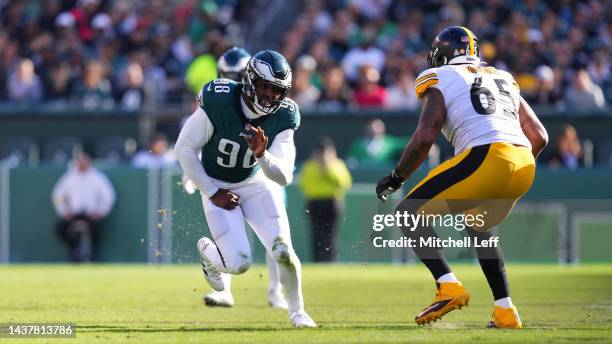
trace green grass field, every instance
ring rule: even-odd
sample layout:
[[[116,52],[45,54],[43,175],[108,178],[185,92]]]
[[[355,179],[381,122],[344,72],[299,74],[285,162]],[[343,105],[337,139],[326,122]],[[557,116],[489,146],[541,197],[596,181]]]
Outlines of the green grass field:
[[[590,265],[566,267],[553,265],[510,265],[508,269],[513,300],[518,305],[525,327],[522,331],[485,329],[493,307],[490,293],[478,265],[457,265],[454,271],[473,295],[469,307],[450,313],[441,321],[431,326],[419,327],[413,322],[414,315],[433,298],[434,285],[427,271],[422,266],[357,265],[305,266],[303,270],[305,302],[309,313],[320,325],[318,329],[296,330],[291,328],[285,312],[268,308],[266,299],[267,271],[262,265],[254,267],[244,275],[235,278],[233,288],[238,306],[231,309],[210,309],[201,304],[201,295],[208,290],[197,265],[152,266],[136,265],[99,265],[79,266],[57,265],[16,265],[0,267],[0,322],[77,322],[77,339],[0,339],[0,342],[119,343],[254,343],[258,342],[309,343],[485,342],[612,342],[612,265]]]

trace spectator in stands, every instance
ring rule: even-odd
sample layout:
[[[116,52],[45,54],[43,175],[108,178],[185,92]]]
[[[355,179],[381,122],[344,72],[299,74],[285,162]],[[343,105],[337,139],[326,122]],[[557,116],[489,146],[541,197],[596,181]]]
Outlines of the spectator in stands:
[[[338,221],[342,216],[345,195],[352,183],[352,178],[344,162],[338,158],[334,144],[329,138],[323,138],[316,146],[312,153],[311,158],[304,163],[301,170],[300,187],[307,201],[307,210],[311,223],[312,228],[313,260],[317,262],[330,262],[336,259],[336,248],[334,243]]]
[[[342,60],[342,66],[348,79],[352,81],[357,79],[360,75],[360,71],[367,63],[379,73],[382,71],[385,61],[385,53],[374,45],[376,37],[376,26],[369,22],[361,31],[361,41],[358,46],[348,51]]]
[[[582,69],[575,74],[573,79],[573,83],[566,92],[566,101],[571,109],[576,109],[585,110],[583,112],[603,109],[605,106],[605,101],[602,90],[598,85],[594,84],[586,70]]]
[[[581,68],[574,76],[572,85],[568,89],[565,95],[565,99],[568,105],[572,109],[583,112],[602,110],[606,105],[603,93],[600,87],[593,83],[587,71]]]
[[[137,153],[132,160],[132,164],[137,167],[151,168],[155,169],[159,168],[172,167],[176,165],[175,155],[168,149],[168,142],[165,135],[158,133],[153,137],[148,150],[144,150]]]
[[[571,125],[567,124],[564,127],[562,132],[558,138],[556,144],[556,151],[549,161],[549,166],[552,168],[558,168],[560,167],[574,170],[583,165],[583,156],[582,147],[575,128]]]
[[[144,82],[143,70],[139,64],[135,62],[130,62],[126,68],[123,75],[122,86],[119,96],[119,102],[122,108],[128,110],[139,110],[144,104],[145,99]]]
[[[297,61],[293,76],[293,86],[291,90],[292,93],[291,98],[299,105],[301,109],[308,109],[315,106],[321,94],[321,93],[311,82],[312,73],[315,71],[317,66],[314,58],[308,55],[303,55]]]
[[[396,77],[397,79],[391,87],[387,89],[387,100],[386,98],[385,108],[392,110],[408,110],[412,111],[416,109],[419,104],[416,95],[414,85],[414,75],[408,71],[404,70]]]
[[[65,103],[70,94],[70,85],[71,81],[70,74],[70,67],[67,63],[63,62],[62,63],[58,63],[53,66],[50,72],[50,76],[47,82],[45,92],[45,99],[48,101],[64,102]]]
[[[324,77],[323,90],[318,102],[318,109],[322,111],[338,111],[343,110],[352,104],[352,95],[346,84],[344,73],[342,69],[338,67],[333,67],[325,72]]]
[[[97,247],[101,230],[101,223],[108,215],[112,209],[115,201],[115,192],[111,183],[104,174],[91,166],[91,159],[87,154],[83,153],[76,157],[75,164],[60,179],[55,186],[52,195],[52,201],[59,219],[56,227],[57,235],[69,246],[69,260],[75,262],[84,262],[96,259]]]
[[[79,80],[76,84],[74,89],[72,92],[72,99],[74,103],[80,105],[89,110],[96,109],[111,109],[114,105],[111,83],[105,77],[105,66],[99,61],[94,60],[87,64],[83,80]]]
[[[42,97],[42,84],[40,78],[35,72],[33,62],[29,59],[22,59],[18,64],[15,71],[9,75],[7,84],[8,98],[13,101],[26,103],[38,102]]]
[[[380,75],[377,69],[369,65],[365,65],[360,68],[357,84],[357,87],[354,92],[354,98],[357,105],[362,108],[375,108],[373,107],[381,108],[387,103],[387,92],[383,86],[379,85]]]
[[[563,95],[561,92],[561,83],[556,80],[555,71],[550,67],[546,65],[540,65],[535,71],[535,75],[538,81],[537,89],[533,97],[527,99],[531,103],[543,105],[558,105],[562,101]]]
[[[352,167],[359,165],[364,166],[378,166],[391,164],[399,158],[404,147],[405,140],[393,136],[387,135],[384,122],[380,118],[376,118],[369,121],[365,128],[365,135],[352,143],[349,149],[347,159],[347,163]]]

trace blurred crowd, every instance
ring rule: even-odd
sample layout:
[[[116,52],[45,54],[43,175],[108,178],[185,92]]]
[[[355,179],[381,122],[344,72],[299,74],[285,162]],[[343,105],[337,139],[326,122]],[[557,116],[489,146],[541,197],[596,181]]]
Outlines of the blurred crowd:
[[[487,63],[514,73],[525,98],[535,104],[550,106],[558,110],[573,108],[588,111],[599,109],[612,102],[612,84],[610,58],[612,54],[612,13],[609,2],[596,1],[478,0],[459,1],[451,0],[303,0],[292,26],[276,37],[294,69],[294,88],[291,94],[304,109],[315,108],[332,111],[353,108],[415,109],[418,105],[413,86],[415,76],[426,67],[426,56],[433,38],[443,27],[460,24],[467,26],[479,37],[482,57]],[[127,0],[0,0],[0,102],[68,104],[93,109],[119,107],[133,111],[147,104],[156,105],[183,102],[216,74],[216,59],[231,45],[244,45],[244,32],[261,18],[266,7],[254,1],[228,0]]]
[[[31,103],[41,102],[80,106],[90,109],[120,107],[129,110],[137,109],[147,103],[154,105],[183,101],[188,94],[185,81],[187,70],[196,57],[212,54],[219,55],[229,46],[229,41],[240,43],[240,28],[236,21],[251,4],[234,0],[193,0],[179,1],[157,0],[130,0],[126,1],[110,0],[0,0],[0,102]],[[213,64],[212,72],[217,73]]]
[[[411,1],[407,0],[331,0],[327,1],[307,1],[304,10],[292,29],[285,35],[282,52],[294,63],[295,74],[294,96],[303,107],[316,106],[334,109],[347,107],[384,107],[394,109],[412,109],[417,106],[413,83],[415,75],[426,68],[426,58],[433,37],[446,26],[461,25],[469,27],[479,38],[482,59],[491,65],[512,72],[520,85],[523,96],[533,104],[550,106],[555,110],[574,109],[589,111],[600,109],[612,101],[612,83],[610,57],[612,53],[612,4],[604,1],[471,0],[464,1],[444,0]]]

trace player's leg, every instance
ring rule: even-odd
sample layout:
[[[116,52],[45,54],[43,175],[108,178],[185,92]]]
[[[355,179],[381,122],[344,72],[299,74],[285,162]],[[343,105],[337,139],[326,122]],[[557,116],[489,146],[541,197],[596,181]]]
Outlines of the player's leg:
[[[266,252],[266,263],[268,270],[269,275],[268,298],[268,302],[270,307],[278,309],[288,309],[288,305],[284,295],[282,291],[282,287],[279,278],[277,264],[273,257],[271,253]]]
[[[423,210],[428,214],[438,214],[452,212],[456,213],[474,207],[471,200],[487,197],[486,190],[494,193],[506,186],[494,185],[493,178],[503,178],[503,171],[491,173],[493,169],[489,155],[490,144],[472,148],[445,162],[431,171],[426,178],[417,185],[398,206],[397,210],[401,212],[406,211],[413,214],[418,214]],[[469,294],[460,282],[452,272],[444,256],[442,248],[434,245],[423,243],[431,243],[437,240],[438,236],[432,227],[421,226],[415,229],[409,229],[403,228],[403,232],[417,244],[413,249],[415,253],[427,267],[436,281],[437,292],[435,299],[414,318],[419,325],[435,321],[454,309],[461,308],[469,302]],[[446,200],[459,200],[451,204]]]
[[[301,264],[292,246],[289,225],[281,194],[262,183],[253,187],[258,190],[249,197],[241,197],[242,201],[241,206],[244,212],[245,217],[268,252],[276,262],[280,281],[285,291],[290,319],[295,327],[315,327],[316,325],[304,310],[304,305],[301,282]]]
[[[244,217],[240,206],[232,210],[226,210],[216,206],[208,199],[203,197],[202,200],[206,218],[212,238],[202,237],[198,242],[198,250],[202,259],[205,276],[211,285],[215,290],[220,291],[224,289],[223,281],[220,273],[237,274],[244,273],[251,266],[251,250],[245,229]]]
[[[222,273],[221,276],[224,286],[224,291],[218,291],[214,290],[204,295],[203,300],[206,305],[210,307],[232,307],[235,305],[235,301],[233,295],[231,291],[231,282],[232,274]]]
[[[413,210],[420,200],[429,199],[421,209],[431,208],[439,212],[448,211],[455,214],[474,208],[476,203],[480,203],[479,209],[488,209],[486,224],[481,230],[493,227],[503,220],[511,210],[516,200],[527,191],[533,179],[533,158],[527,148],[495,143],[496,144],[475,147],[448,162],[440,169],[431,174],[413,190],[402,203],[404,208],[411,206]],[[452,273],[442,254],[441,248],[421,247],[414,251],[423,261],[437,280],[438,292],[433,304],[416,317],[416,322],[422,324],[438,318],[469,300],[469,296],[461,284]],[[489,279],[498,281],[506,275],[499,269],[504,257],[498,256],[497,264],[485,261],[483,270]],[[423,230],[418,229],[409,234],[414,237],[437,236],[431,227]],[[431,213],[430,209],[425,212]]]
[[[508,279],[506,274],[503,254],[501,248],[497,247],[477,247],[476,249],[480,265],[490,287],[495,301],[495,306],[491,320],[487,327],[518,328],[522,328],[522,323],[517,309],[510,296]],[[490,218],[487,222],[490,227],[495,226],[503,221],[513,209],[517,201],[529,190],[535,176],[535,166],[530,152],[526,152],[527,149],[518,149],[518,152],[511,152],[506,154],[514,155],[515,169],[504,195],[505,199],[489,201],[481,208],[480,213],[486,213]],[[470,228],[467,234],[479,241],[488,240],[492,234],[490,230],[484,231],[476,231]]]

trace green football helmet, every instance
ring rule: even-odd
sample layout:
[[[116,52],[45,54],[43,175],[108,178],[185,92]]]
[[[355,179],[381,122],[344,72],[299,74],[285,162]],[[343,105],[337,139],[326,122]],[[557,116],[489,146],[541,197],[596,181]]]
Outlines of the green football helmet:
[[[263,50],[254,55],[247,64],[242,81],[243,85],[242,91],[250,102],[257,113],[262,114],[270,114],[276,112],[287,95],[291,87],[292,79],[292,74],[291,69],[287,61],[280,53],[270,50]]]

